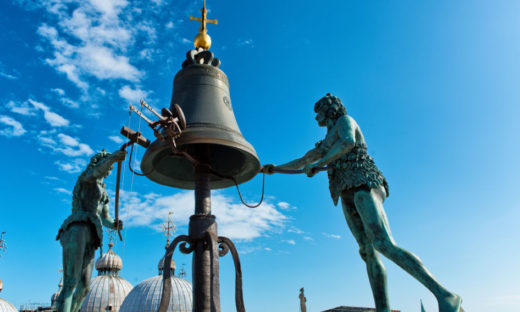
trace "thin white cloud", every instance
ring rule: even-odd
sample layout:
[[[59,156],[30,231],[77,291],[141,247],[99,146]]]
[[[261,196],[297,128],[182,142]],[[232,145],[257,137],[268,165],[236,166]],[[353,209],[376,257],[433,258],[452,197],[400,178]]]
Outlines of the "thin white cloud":
[[[124,141],[121,137],[117,136],[109,136],[108,138],[114,142],[118,144],[120,144],[124,142]]]
[[[59,160],[54,163],[58,166],[59,170],[69,173],[77,173],[81,171],[85,168],[87,162],[82,159],[75,159],[69,162]]]
[[[250,39],[238,39],[237,41],[237,45],[240,47],[244,46],[253,48],[254,46],[253,40],[249,38]]]
[[[26,131],[23,127],[21,123],[10,117],[5,115],[0,115],[0,123],[8,127],[1,129],[0,130],[0,135],[8,137],[16,137],[21,136],[26,133]]]
[[[10,101],[7,103],[7,107],[11,112],[27,116],[34,115],[35,115],[35,109],[26,102],[20,102]]]
[[[293,240],[285,240],[281,241],[291,245],[296,245],[296,242]]]
[[[76,139],[67,135],[60,133],[58,137],[60,141],[65,147],[59,147],[55,149],[55,150],[60,152],[68,156],[73,157],[84,156],[88,156],[94,153],[94,152],[89,145],[80,142]]]
[[[155,29],[150,22],[141,21],[137,23],[131,21],[125,10],[130,3],[125,0],[116,0],[112,1],[98,0],[85,1],[72,0],[62,2],[48,1],[43,4],[46,10],[60,20],[56,25],[42,24],[38,29],[38,34],[48,42],[53,50],[53,56],[46,59],[46,63],[62,73],[79,88],[85,91],[90,87],[85,78],[93,77],[99,80],[114,79],[121,79],[134,82],[141,80],[142,72],[129,62],[128,49],[134,45],[137,34],[145,34],[148,41],[155,40]]]
[[[54,92],[60,96],[64,96],[65,95],[65,91],[63,89],[59,88],[54,88],[50,90],[53,92]]]
[[[6,78],[10,80],[15,80],[19,78],[19,77],[12,75],[2,71],[0,71],[0,76]]]
[[[8,73],[8,71],[6,71],[4,66],[2,62],[0,62],[0,77],[3,77],[10,80],[14,80],[19,79],[19,74],[17,71],[18,76],[13,74]],[[15,71],[16,73],[16,70]]]
[[[217,216],[217,220],[219,228],[219,234],[234,239],[245,241],[268,235],[273,232],[279,231],[286,223],[287,217],[277,210],[273,204],[265,202],[259,207],[255,209],[248,208],[226,196],[214,191],[211,198],[212,206],[212,213]],[[121,215],[125,218],[127,226],[149,226],[155,228],[162,222],[169,211],[174,211],[174,221],[178,226],[186,225],[194,211],[194,195],[192,191],[184,191],[168,196],[162,196],[155,194],[140,195],[136,193],[132,193],[121,191],[121,197],[123,210]]]
[[[72,108],[79,108],[79,103],[76,101],[72,100],[69,98],[65,96],[65,92],[63,89],[59,88],[55,88],[51,89],[52,92],[57,94],[60,101],[66,106]]]
[[[296,207],[289,204],[290,203],[284,202],[282,201],[277,204],[279,208],[287,211],[288,210],[294,210],[298,209]]]
[[[79,145],[80,144],[77,139],[71,137],[67,135],[61,133],[59,134],[58,135],[59,140],[60,138],[61,143],[65,144],[65,145],[74,147]]]
[[[312,237],[308,236],[304,236],[303,239],[310,241],[314,241],[314,239]]]
[[[56,133],[56,131],[41,131],[37,138],[39,143],[55,152],[61,153],[65,155],[70,157],[74,157],[89,156],[95,152],[92,149],[88,144],[82,143],[76,138],[70,136],[62,133]],[[76,166],[70,165],[70,163],[60,163],[58,167],[64,171],[70,172],[70,170],[75,170]]]
[[[39,134],[37,137],[39,143],[52,149],[54,149],[57,144],[57,142],[52,138],[45,135],[47,134]]]
[[[60,193],[67,194],[67,195],[71,195],[72,193],[71,191],[64,188],[55,188],[54,190]]]
[[[287,231],[289,233],[302,234],[306,233],[305,232],[298,228],[294,226],[291,226]]]
[[[56,127],[62,127],[67,126],[69,125],[69,121],[58,114],[51,111],[49,107],[44,104],[40,102],[35,101],[31,99],[28,99],[28,102],[32,104],[34,108],[35,108],[44,112],[44,118],[51,126]]]
[[[341,239],[341,236],[336,234],[332,234],[323,232],[322,234],[326,237],[329,238],[337,239]]]
[[[135,103],[133,104],[138,103],[140,99],[143,99],[147,97],[148,94],[149,93],[138,88],[134,89],[127,85],[126,85],[121,88],[120,88],[118,92],[120,97],[126,100],[129,104]]]
[[[282,209],[288,209],[290,207],[289,203],[285,202],[280,202],[278,203],[278,207],[280,207]]]

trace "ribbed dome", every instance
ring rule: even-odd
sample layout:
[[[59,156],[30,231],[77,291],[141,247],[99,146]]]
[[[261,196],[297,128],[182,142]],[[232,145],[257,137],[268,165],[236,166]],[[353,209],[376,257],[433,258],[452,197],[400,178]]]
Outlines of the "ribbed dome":
[[[132,289],[132,285],[122,277],[118,276],[118,272],[122,267],[122,261],[120,257],[112,251],[113,244],[111,238],[109,245],[109,250],[96,261],[96,268],[98,271],[98,276],[91,280],[89,287],[89,291],[82,304],[80,312],[105,312],[108,310],[115,311],[119,311],[122,302]]]
[[[127,281],[121,277],[112,275],[100,275],[91,280],[88,294],[82,304],[80,312],[105,312],[108,310],[115,311],[119,311],[122,304],[125,298],[130,292],[132,289],[132,285]]]
[[[122,269],[122,260],[118,255],[114,253],[112,249],[113,244],[111,239],[109,245],[109,250],[99,258],[96,262],[96,268],[99,272],[100,275],[106,273],[113,273],[110,275],[117,275],[117,272]]]
[[[0,298],[0,312],[18,312],[18,310],[11,304],[5,300]]]
[[[159,307],[162,293],[163,275],[159,275],[148,279],[135,286],[131,292],[128,295],[121,306],[120,312],[156,312]],[[173,276],[171,278],[172,285],[171,289],[170,302],[167,312],[192,312],[192,287],[191,283],[184,279]]]
[[[0,312],[18,312],[18,310],[11,304],[5,300],[0,298]],[[3,284],[1,280],[0,281],[0,292],[1,292],[3,288]]]

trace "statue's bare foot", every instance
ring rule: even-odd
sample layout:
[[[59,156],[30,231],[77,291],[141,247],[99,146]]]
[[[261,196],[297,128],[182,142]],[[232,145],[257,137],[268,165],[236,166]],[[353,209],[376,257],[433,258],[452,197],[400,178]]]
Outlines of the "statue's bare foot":
[[[439,308],[439,312],[459,312],[463,311],[461,308],[462,298],[459,296],[454,294],[450,294],[438,299]]]

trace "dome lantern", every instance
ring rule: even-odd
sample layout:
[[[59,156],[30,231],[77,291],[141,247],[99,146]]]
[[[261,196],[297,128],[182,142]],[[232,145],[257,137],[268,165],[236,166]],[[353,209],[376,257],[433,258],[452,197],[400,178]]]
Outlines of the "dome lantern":
[[[113,242],[111,237],[108,246],[109,246],[109,250],[99,258],[96,262],[96,268],[98,271],[98,275],[108,275],[117,276],[119,271],[122,269],[122,260],[118,255],[113,252]]]

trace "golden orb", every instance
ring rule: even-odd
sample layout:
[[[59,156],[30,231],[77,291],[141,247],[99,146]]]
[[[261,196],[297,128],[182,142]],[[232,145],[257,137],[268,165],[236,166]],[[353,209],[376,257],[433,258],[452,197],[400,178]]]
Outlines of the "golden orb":
[[[205,50],[209,50],[210,47],[212,42],[211,39],[211,37],[206,33],[198,33],[194,39],[194,44],[195,48],[201,48]]]

